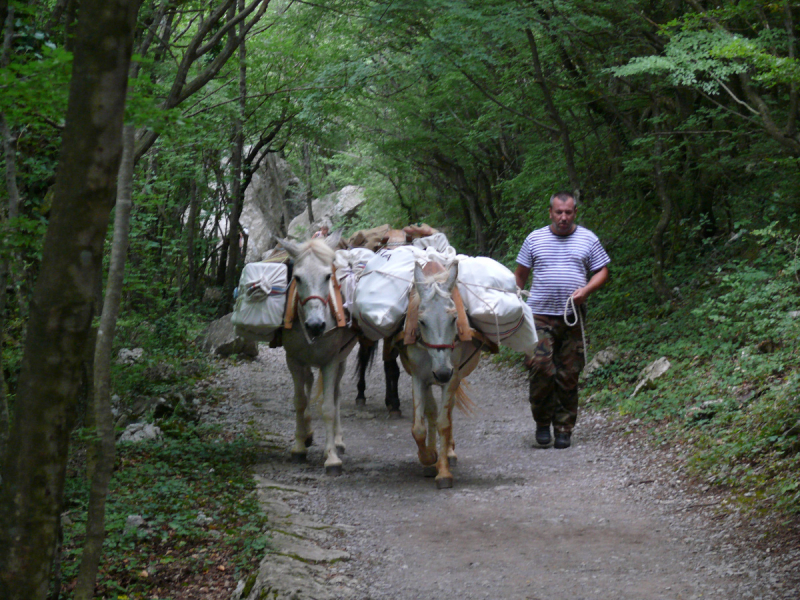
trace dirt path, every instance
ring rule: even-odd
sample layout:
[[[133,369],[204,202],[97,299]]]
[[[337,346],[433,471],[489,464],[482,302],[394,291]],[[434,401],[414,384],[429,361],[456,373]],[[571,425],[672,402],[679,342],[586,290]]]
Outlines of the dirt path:
[[[527,401],[527,383],[519,373],[484,362],[470,378],[471,396],[478,408],[477,416],[454,415],[458,462],[453,489],[440,491],[422,474],[411,433],[410,379],[404,372],[400,384],[403,419],[390,420],[383,405],[383,379],[379,364],[371,372],[365,409],[354,408],[355,386],[349,371],[344,380],[343,425],[347,447],[344,476],[325,477],[321,457],[322,421],[315,418],[316,445],[311,448],[308,465],[290,464],[288,457],[293,421],[291,381],[280,350],[262,349],[258,360],[229,367],[220,380],[229,398],[210,416],[233,429],[256,427],[275,443],[257,470],[265,479],[286,487],[281,500],[293,511],[335,528],[319,542],[327,548],[348,553],[350,560],[326,564],[315,576],[331,581],[357,599],[595,599],[797,599],[800,595],[800,546],[795,538],[776,539],[768,521],[751,521],[726,508],[726,499],[688,488],[671,466],[671,450],[654,451],[637,442],[636,425],[614,429],[601,414],[583,412],[573,437],[573,448],[562,450],[533,448],[533,425]]]

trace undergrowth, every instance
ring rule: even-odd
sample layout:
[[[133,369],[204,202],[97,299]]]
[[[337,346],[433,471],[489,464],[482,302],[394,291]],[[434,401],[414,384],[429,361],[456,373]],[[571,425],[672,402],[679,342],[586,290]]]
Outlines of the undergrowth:
[[[670,274],[676,284],[669,302],[659,302],[649,295],[645,258],[639,263],[614,266],[609,294],[602,291],[594,298],[589,324],[591,340],[589,356],[611,345],[618,351],[617,360],[584,378],[582,399],[591,398],[591,405],[614,409],[619,415],[635,417],[644,425],[658,431],[659,439],[681,445],[690,474],[710,484],[728,487],[742,502],[758,509],[776,508],[800,514],[800,483],[797,478],[800,461],[800,266],[796,251],[796,236],[774,223],[767,228],[745,232],[731,241],[714,244]],[[653,386],[633,394],[641,369],[663,355],[672,366]]]
[[[166,598],[164,590],[213,577],[226,577],[233,581],[252,571],[263,556],[269,542],[265,529],[266,518],[259,507],[250,466],[256,461],[258,447],[255,439],[244,437],[233,439],[210,427],[170,428],[174,433],[161,441],[118,444],[116,464],[108,498],[106,521],[107,530],[96,593],[101,598]],[[72,471],[66,485],[62,579],[68,600],[77,574],[84,537],[89,483],[86,478],[80,458],[82,443],[75,446]],[[143,518],[140,527],[127,523],[131,515]]]

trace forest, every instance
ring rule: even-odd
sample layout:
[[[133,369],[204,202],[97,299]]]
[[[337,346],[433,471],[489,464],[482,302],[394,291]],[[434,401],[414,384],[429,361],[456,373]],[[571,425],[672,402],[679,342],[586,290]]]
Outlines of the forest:
[[[181,461],[221,461],[211,489],[253,485],[237,473],[253,451],[253,440],[224,440],[189,423],[172,422],[160,456],[115,447],[114,406],[190,388],[220,366],[194,342],[209,322],[230,312],[244,257],[242,207],[253,177],[278,157],[287,163],[299,182],[278,226],[284,236],[291,218],[318,198],[352,184],[363,187],[366,200],[355,216],[332,223],[346,234],[368,227],[425,222],[443,231],[460,253],[493,257],[513,270],[521,242],[532,229],[546,225],[549,195],[567,189],[579,200],[578,222],[598,234],[612,261],[610,282],[591,299],[588,324],[589,356],[611,346],[619,357],[584,379],[584,403],[636,421],[651,442],[683,448],[691,477],[735,491],[743,510],[771,511],[792,519],[800,512],[800,145],[800,44],[797,39],[800,1],[669,0],[108,0],[0,0],[0,127],[3,168],[0,195],[0,584],[7,599],[94,598],[94,594],[127,589],[112,565],[131,558],[123,531],[125,502],[136,503],[136,488],[189,445],[197,451]],[[633,397],[630,390],[641,369],[664,355],[673,365],[664,382]],[[231,551],[250,567],[263,543],[255,526]],[[188,521],[164,516],[185,546],[200,544]],[[142,347],[145,359],[130,367],[116,361],[120,348]],[[243,504],[229,522],[246,523],[256,508]],[[497,359],[521,367],[521,355],[504,350]]]

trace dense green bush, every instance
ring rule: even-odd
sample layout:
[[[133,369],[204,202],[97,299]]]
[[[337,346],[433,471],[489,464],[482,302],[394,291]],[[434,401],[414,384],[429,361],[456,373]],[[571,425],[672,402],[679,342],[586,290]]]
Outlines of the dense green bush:
[[[591,397],[591,406],[611,407],[619,414],[639,419],[664,438],[681,445],[690,472],[711,484],[728,486],[745,501],[758,499],[760,507],[776,506],[791,512],[800,512],[800,486],[795,478],[800,461],[800,328],[798,236],[791,229],[774,222],[767,226],[711,243],[693,257],[687,254],[682,265],[675,267],[681,285],[670,302],[658,303],[636,285],[635,266],[614,267],[611,284],[594,298],[590,322],[590,354],[612,344],[620,350],[619,360],[586,378],[584,398]],[[631,398],[640,370],[662,355],[670,360],[672,367],[652,389],[644,389]]]

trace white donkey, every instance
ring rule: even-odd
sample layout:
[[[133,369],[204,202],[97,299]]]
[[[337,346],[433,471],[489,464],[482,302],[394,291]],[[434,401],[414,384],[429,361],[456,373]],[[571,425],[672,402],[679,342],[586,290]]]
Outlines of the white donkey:
[[[452,431],[452,410],[456,401],[469,406],[469,400],[461,388],[461,381],[472,372],[479,362],[482,345],[478,340],[462,341],[458,338],[457,311],[452,295],[457,281],[457,262],[446,270],[436,262],[429,262],[424,270],[417,264],[415,268],[414,283],[417,298],[412,298],[412,303],[419,302],[416,343],[399,346],[403,366],[412,377],[414,411],[412,433],[417,444],[420,462],[427,468],[435,464],[437,489],[450,488],[454,484],[449,465],[455,464],[456,457]],[[434,398],[433,386],[441,388],[440,398]]]
[[[279,241],[294,261],[293,280],[296,286],[296,310],[291,328],[284,328],[282,337],[287,363],[293,379],[296,420],[295,441],[291,452],[295,460],[304,461],[313,438],[309,401],[313,380],[312,367],[318,367],[320,371],[323,398],[321,408],[326,434],[326,441],[324,453],[326,474],[337,475],[342,472],[342,462],[339,455],[345,452],[339,410],[340,382],[345,370],[346,360],[357,340],[356,334],[348,327],[338,327],[331,308],[333,293],[332,268],[334,250],[340,238],[337,234],[326,239],[314,239],[302,244],[284,240]]]

